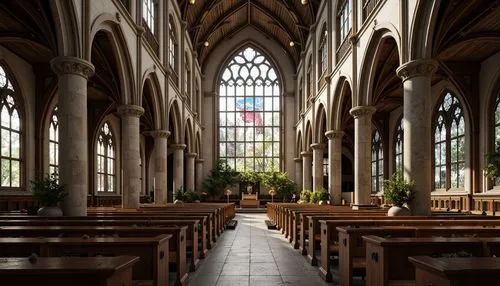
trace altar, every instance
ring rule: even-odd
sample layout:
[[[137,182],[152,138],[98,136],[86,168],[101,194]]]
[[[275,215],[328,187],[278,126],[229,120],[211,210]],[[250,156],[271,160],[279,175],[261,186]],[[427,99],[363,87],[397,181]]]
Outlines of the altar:
[[[252,192],[252,188],[250,186],[249,189],[248,188],[247,193],[242,193],[242,196],[240,202],[240,207],[242,208],[246,207],[259,208],[260,202],[258,198],[258,193],[250,193]]]

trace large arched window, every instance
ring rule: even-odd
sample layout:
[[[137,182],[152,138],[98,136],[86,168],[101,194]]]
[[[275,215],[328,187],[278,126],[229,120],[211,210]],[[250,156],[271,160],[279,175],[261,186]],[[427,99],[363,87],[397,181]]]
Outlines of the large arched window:
[[[465,176],[465,154],[464,150],[465,142],[465,124],[462,106],[456,97],[449,92],[444,95],[438,109],[435,123],[434,140],[434,165],[435,189],[463,188]]]
[[[177,48],[177,42],[175,30],[175,26],[174,26],[172,17],[170,17],[169,20],[168,25],[169,33],[168,58],[169,64],[172,71],[177,72],[176,62]]]
[[[404,135],[404,129],[403,122],[402,118],[400,118],[396,128],[395,134],[394,149],[394,171],[403,173],[404,169],[403,162],[403,157]]]
[[[319,44],[319,60],[320,58],[319,67],[319,76],[323,75],[327,68],[328,64],[328,57],[327,46],[328,32],[326,28],[326,24],[325,22],[321,31],[321,36]]]
[[[115,142],[112,130],[108,122],[105,122],[101,128],[97,138],[97,191],[100,192],[109,192],[107,193],[115,192],[116,188],[116,163]]]
[[[55,106],[52,112],[51,119],[49,125],[49,149],[48,147],[49,153],[49,174],[58,173],[59,161],[58,147],[59,137],[58,114],[58,108],[59,107]]]
[[[219,118],[218,122],[219,140],[218,157],[227,161],[228,165],[239,171],[265,171],[271,164],[276,168],[280,168],[280,96],[281,92],[279,79],[275,70],[268,59],[261,53],[248,46],[233,57],[223,71],[219,88]]]
[[[372,193],[377,193],[383,191],[384,169],[383,147],[382,138],[378,130],[374,134],[372,138],[372,159],[371,163],[372,181]]]
[[[16,93],[11,80],[3,67],[0,64],[0,110],[1,116],[0,133],[1,137],[0,176],[0,185],[2,189],[17,188],[21,187],[23,163],[21,158],[22,134],[21,132],[22,120],[20,116],[20,108],[16,99]]]
[[[339,3],[339,7],[337,17],[337,25],[339,33],[339,44],[343,43],[346,39],[350,33],[352,20],[351,21],[352,15],[352,7],[351,0],[343,0],[338,2]]]

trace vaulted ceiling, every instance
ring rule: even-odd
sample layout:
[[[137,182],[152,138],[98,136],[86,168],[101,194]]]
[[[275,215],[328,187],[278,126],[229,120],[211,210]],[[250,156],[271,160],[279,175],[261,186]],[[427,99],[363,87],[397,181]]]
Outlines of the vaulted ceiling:
[[[183,20],[187,22],[189,32],[194,49],[198,54],[198,59],[201,66],[213,50],[226,39],[233,37],[240,31],[249,26],[253,27],[269,38],[279,43],[295,65],[299,62],[300,54],[305,45],[309,31],[309,27],[315,22],[316,14],[321,0],[309,0],[307,4],[302,5],[301,0],[197,0],[192,5],[189,0],[178,0]],[[289,42],[295,42],[292,47]]]

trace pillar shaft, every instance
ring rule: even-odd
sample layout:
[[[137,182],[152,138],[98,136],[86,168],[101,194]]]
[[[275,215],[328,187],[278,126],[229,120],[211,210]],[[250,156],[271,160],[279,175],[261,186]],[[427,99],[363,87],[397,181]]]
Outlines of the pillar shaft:
[[[185,189],[184,188],[184,150],[187,146],[184,144],[171,144],[170,146],[174,151],[173,150],[174,155],[173,162],[173,189],[174,195],[181,188]]]
[[[375,111],[375,108],[370,106],[358,106],[351,109],[350,112],[355,120],[355,140],[354,171],[355,203],[354,208],[357,209],[370,205],[371,201],[371,137],[372,125],[371,120],[372,116]]]
[[[398,68],[397,73],[399,77],[403,79],[404,97],[404,113],[403,117],[404,127],[404,144],[403,148],[404,158],[404,176],[406,180],[414,181],[414,185],[415,197],[410,206],[413,215],[430,215],[431,194],[432,180],[431,143],[431,122],[428,117],[430,113],[431,103],[431,82],[432,74],[437,67],[437,63],[433,61],[421,60],[416,60],[405,64]]]
[[[315,143],[310,145],[313,150],[313,190],[322,190],[324,185],[324,172],[323,167],[324,147],[326,147],[322,144]]]
[[[302,176],[303,184],[303,188],[307,190],[312,190],[312,153],[310,152],[303,152],[301,153],[302,157],[303,167],[302,166],[303,172],[303,178]]]
[[[185,160],[186,165],[186,169],[185,188],[186,190],[193,191],[195,188],[195,159],[197,155],[197,153],[187,153],[185,157],[186,157],[186,162]]]
[[[167,202],[167,144],[169,132],[165,130],[156,130],[151,134],[154,138],[154,143],[155,151],[154,155],[155,171],[154,198],[154,202],[160,204]]]
[[[204,160],[202,159],[196,159],[195,162],[196,166],[195,185],[197,191],[200,192],[202,191],[203,179],[203,166]]]
[[[303,163],[301,158],[294,158],[295,166],[295,180],[297,184],[298,190],[301,191],[303,190],[303,171],[302,166],[303,168]]]
[[[144,113],[144,109],[142,107],[134,105],[123,105],[118,107],[118,112],[121,116],[122,132],[122,172],[123,176],[122,181],[123,182],[122,189],[123,190],[122,203],[122,208],[138,208],[140,204],[141,179],[140,158],[140,116]]]
[[[344,133],[339,130],[326,131],[325,136],[329,139],[328,144],[328,155],[328,189],[332,203],[333,204],[340,205],[342,200],[342,168],[341,164],[342,148],[342,138]]]
[[[78,58],[68,57],[59,57],[51,60],[51,67],[58,76],[58,90],[59,96],[58,109],[59,131],[59,175],[60,183],[64,185],[67,195],[61,205],[61,207],[65,216],[87,216],[87,195],[89,190],[88,181],[88,150],[87,117],[87,83],[88,79],[94,72],[94,66],[89,62]]]

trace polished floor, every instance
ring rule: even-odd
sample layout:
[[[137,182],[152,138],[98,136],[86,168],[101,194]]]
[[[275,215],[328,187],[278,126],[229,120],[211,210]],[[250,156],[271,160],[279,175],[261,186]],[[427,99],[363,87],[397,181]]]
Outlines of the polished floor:
[[[318,274],[318,268],[309,265],[304,257],[287,242],[281,232],[274,230],[268,230],[264,222],[268,217],[264,214],[245,214],[241,213],[236,215],[238,225],[235,230],[226,230],[219,239],[214,249],[210,250],[207,258],[202,261],[198,270],[190,275],[189,286],[221,286],[226,285],[234,286],[239,285],[264,286],[287,285],[299,286],[320,285],[332,285],[323,281]]]

